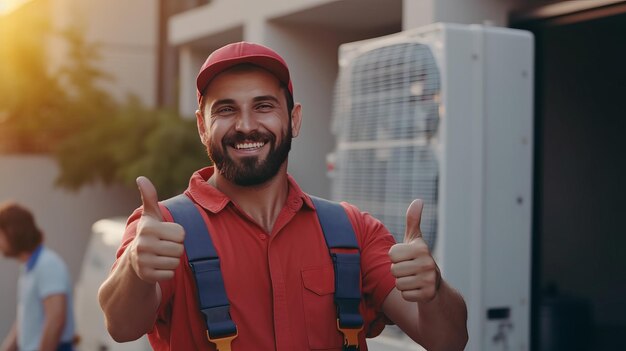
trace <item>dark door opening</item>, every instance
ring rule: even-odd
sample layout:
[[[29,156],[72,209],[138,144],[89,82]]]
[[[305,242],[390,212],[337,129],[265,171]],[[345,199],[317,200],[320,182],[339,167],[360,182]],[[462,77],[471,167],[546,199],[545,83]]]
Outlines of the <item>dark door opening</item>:
[[[626,11],[623,5],[596,17],[583,13],[557,18],[514,23],[514,27],[531,30],[536,38],[535,155],[535,188],[533,236],[533,293],[531,335],[533,351],[560,350],[626,350],[626,200]]]

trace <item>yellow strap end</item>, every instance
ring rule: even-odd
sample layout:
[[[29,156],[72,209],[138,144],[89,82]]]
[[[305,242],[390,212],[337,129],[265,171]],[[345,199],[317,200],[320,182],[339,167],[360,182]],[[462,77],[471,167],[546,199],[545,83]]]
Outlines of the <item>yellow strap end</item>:
[[[238,336],[238,332],[233,335],[224,337],[216,338],[212,339],[207,330],[207,339],[211,342],[215,344],[216,346],[217,351],[231,351],[231,344],[234,339]]]
[[[339,331],[343,334],[344,338],[344,345],[349,346],[353,346],[358,348],[359,344],[359,333],[363,330],[363,326],[362,326],[358,328],[344,328],[340,327],[339,321],[337,318],[337,327]]]

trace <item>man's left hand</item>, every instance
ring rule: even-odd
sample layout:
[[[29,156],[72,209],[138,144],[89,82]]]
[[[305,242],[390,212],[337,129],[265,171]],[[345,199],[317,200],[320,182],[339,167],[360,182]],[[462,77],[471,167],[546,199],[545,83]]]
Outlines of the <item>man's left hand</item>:
[[[403,298],[408,301],[421,303],[428,302],[435,298],[439,289],[441,282],[441,275],[438,267],[427,245],[422,236],[420,225],[422,212],[424,204],[420,198],[412,202],[407,211],[406,228],[404,242],[393,245],[389,252],[389,255],[392,262],[391,269],[391,273],[396,279],[396,287],[401,293]]]

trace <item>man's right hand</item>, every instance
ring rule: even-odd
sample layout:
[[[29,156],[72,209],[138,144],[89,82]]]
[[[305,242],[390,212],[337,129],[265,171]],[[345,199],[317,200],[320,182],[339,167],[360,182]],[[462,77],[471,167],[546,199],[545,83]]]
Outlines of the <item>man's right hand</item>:
[[[130,259],[132,267],[139,278],[148,283],[153,283],[173,278],[175,270],[179,264],[180,258],[184,251],[184,241],[185,233],[183,227],[176,223],[164,222],[159,206],[156,189],[148,178],[142,176],[136,179],[141,196],[143,205],[143,213],[138,223],[136,236],[129,248]]]

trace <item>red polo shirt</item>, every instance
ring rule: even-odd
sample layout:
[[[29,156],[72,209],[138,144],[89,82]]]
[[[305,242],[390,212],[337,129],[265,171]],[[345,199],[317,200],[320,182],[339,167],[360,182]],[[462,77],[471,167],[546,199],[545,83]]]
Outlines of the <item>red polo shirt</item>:
[[[272,233],[266,232],[225,195],[205,181],[214,173],[212,167],[195,172],[185,193],[205,210],[203,214],[220,259],[225,287],[230,304],[231,317],[237,326],[239,335],[232,343],[233,350],[274,350],[283,351],[306,350],[342,350],[342,336],[336,325],[336,311],[333,299],[334,287],[334,274],[331,260],[312,202],[290,176],[287,200],[275,223]],[[392,236],[379,221],[348,204],[342,202],[354,227],[361,253],[362,290],[363,297],[360,308],[365,321],[364,332],[360,336],[361,351],[366,351],[365,334],[371,337],[379,334],[388,321],[381,311],[383,301],[396,283],[390,272],[389,249],[395,242]],[[154,350],[214,350],[214,345],[207,340],[205,324],[198,309],[195,285],[185,254],[173,278],[159,283],[162,291],[162,299],[156,323],[148,336]],[[122,247],[118,252],[118,258],[135,234],[137,222],[142,212],[139,208],[130,216]],[[165,218],[171,220],[169,213],[162,207]]]

